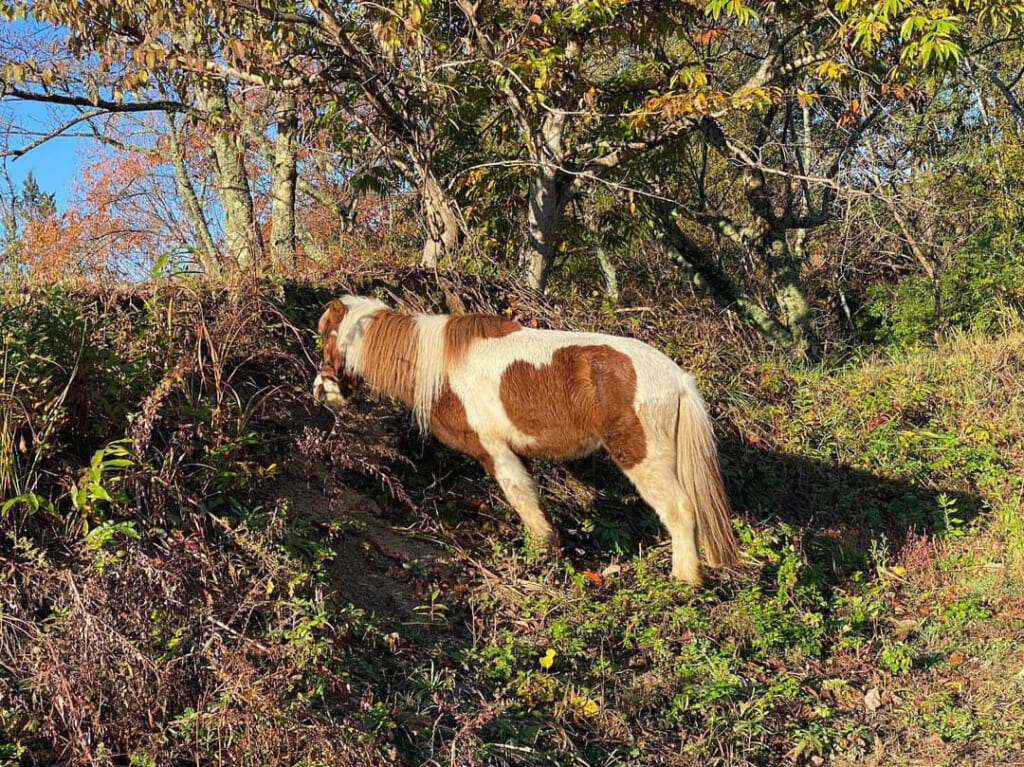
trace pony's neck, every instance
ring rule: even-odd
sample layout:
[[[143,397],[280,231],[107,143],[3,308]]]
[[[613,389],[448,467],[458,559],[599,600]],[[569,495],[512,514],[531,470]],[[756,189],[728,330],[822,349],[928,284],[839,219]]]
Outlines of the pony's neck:
[[[418,425],[423,432],[428,430],[431,411],[447,380],[446,353],[446,330],[450,319],[448,315],[406,315],[392,310],[377,300],[357,298],[347,302],[350,316],[346,316],[347,330],[344,336],[347,369],[365,380],[371,388],[400,400],[412,409]]]
[[[346,356],[347,366],[353,373],[362,377],[371,388],[400,400],[411,408],[415,406],[416,376],[418,344],[415,318],[393,311],[380,304],[366,307],[361,317],[355,318]]]

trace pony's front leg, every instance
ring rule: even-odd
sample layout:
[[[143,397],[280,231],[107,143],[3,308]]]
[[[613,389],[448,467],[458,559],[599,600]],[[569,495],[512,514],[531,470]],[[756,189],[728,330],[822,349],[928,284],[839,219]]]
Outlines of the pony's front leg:
[[[506,447],[494,447],[488,446],[490,470],[502,489],[508,501],[532,535],[547,548],[554,550],[559,547],[558,535],[547,519],[541,506],[536,486],[519,457]]]

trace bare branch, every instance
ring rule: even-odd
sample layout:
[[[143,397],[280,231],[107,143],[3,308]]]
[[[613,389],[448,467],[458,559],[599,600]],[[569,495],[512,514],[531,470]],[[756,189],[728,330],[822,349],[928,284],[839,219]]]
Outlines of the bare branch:
[[[82,122],[109,113],[104,109],[94,109],[83,113],[55,128],[41,135],[33,141],[16,149],[10,149],[0,154],[0,156],[9,157],[16,159],[50,140],[63,134],[72,127]]]
[[[1002,82],[995,71],[989,70],[987,73],[988,77],[1000,92],[1014,116],[1019,121],[1024,122],[1024,107],[1008,85]]]
[[[194,108],[180,102],[171,100],[160,100],[141,102],[119,102],[100,98],[92,99],[88,97],[29,91],[6,82],[0,82],[0,98],[12,98],[27,101],[93,108],[108,113],[126,113],[160,111],[168,112],[199,113]]]

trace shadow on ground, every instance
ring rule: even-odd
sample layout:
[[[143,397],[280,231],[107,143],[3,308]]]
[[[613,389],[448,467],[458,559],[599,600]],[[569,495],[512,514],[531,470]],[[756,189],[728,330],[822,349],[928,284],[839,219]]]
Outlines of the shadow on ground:
[[[312,473],[307,466],[296,474],[305,485],[305,504],[322,506],[326,518],[340,531],[332,544],[339,552],[334,571],[340,595],[359,606],[406,622],[415,619],[414,607],[424,599],[422,583],[449,575],[453,583],[467,558],[485,559],[496,541],[517,541],[522,538],[517,517],[505,504],[498,488],[477,463],[430,440],[420,439],[404,412],[368,404],[351,413],[323,438],[326,442],[348,432],[353,442],[364,447],[382,445],[390,457],[368,474],[322,461]],[[982,507],[976,495],[878,476],[860,469],[766,450],[734,440],[723,440],[720,450],[723,472],[736,517],[757,528],[781,523],[792,527],[809,561],[837,586],[883,551],[894,555],[912,536],[944,534],[950,522],[950,509],[960,523],[969,521]],[[598,571],[643,549],[666,544],[667,537],[655,515],[606,456],[600,455],[566,464],[535,462],[532,468],[549,511],[563,538],[563,555],[579,570]],[[403,500],[389,493],[382,471],[408,496]],[[331,429],[329,420],[320,419],[318,429]],[[309,486],[309,476],[317,476],[319,489]]]

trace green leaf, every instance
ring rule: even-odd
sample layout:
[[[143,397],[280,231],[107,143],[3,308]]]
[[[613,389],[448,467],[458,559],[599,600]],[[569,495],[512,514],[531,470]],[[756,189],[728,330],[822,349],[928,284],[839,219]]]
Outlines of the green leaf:
[[[88,491],[92,496],[94,498],[104,500],[110,502],[112,499],[107,490],[97,483],[89,483],[87,486]]]
[[[160,254],[150,271],[151,277],[156,278],[160,276],[164,271],[171,256],[171,251],[167,250]]]

